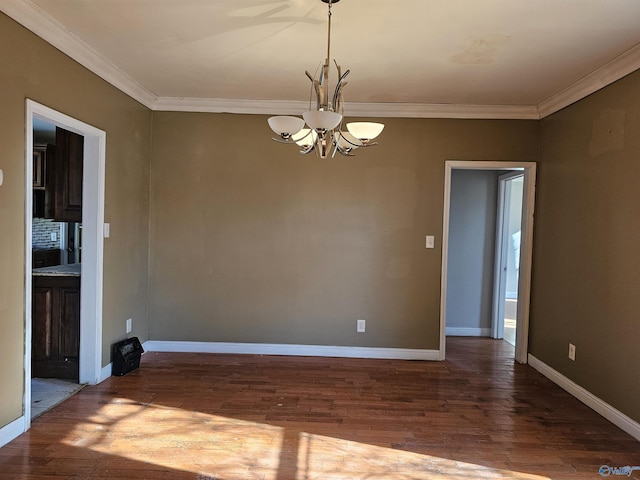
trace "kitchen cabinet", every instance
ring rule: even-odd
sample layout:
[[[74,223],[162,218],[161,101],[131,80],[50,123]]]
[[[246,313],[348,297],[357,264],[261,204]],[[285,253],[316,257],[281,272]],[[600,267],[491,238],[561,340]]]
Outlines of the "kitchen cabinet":
[[[33,249],[32,252],[32,268],[38,268],[52,266],[61,264],[61,257],[64,252],[59,249]]]
[[[83,159],[84,137],[57,127],[56,132],[56,149],[52,169],[52,205],[53,209],[52,218],[60,222],[82,222],[82,193]]]
[[[55,154],[55,146],[50,144],[35,144],[33,152],[33,218],[53,218],[52,199],[51,200],[52,187],[50,167],[52,165]]]
[[[49,218],[61,222],[82,222],[82,197],[84,137],[69,131],[56,127],[56,145],[35,145],[33,155],[34,159],[33,190],[34,203],[33,216],[37,218]]]
[[[33,275],[32,313],[32,376],[40,378],[64,378],[79,381],[80,313],[80,276],[66,275]]]

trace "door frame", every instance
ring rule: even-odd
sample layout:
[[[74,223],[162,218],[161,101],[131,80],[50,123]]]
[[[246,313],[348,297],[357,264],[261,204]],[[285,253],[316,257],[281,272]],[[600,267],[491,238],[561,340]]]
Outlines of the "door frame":
[[[484,170],[518,170],[524,173],[523,200],[523,214],[520,257],[520,276],[518,282],[517,333],[516,337],[515,360],[523,364],[527,364],[529,324],[529,311],[531,284],[533,230],[535,198],[536,162],[500,161],[457,161],[451,160],[445,162],[442,257],[440,316],[439,360],[444,360],[446,356],[446,319],[448,252],[452,170],[457,169]]]
[[[523,171],[512,171],[501,175],[498,179],[498,194],[496,224],[495,251],[494,270],[493,304],[492,315],[492,338],[499,339],[503,338],[504,322],[504,303],[506,292],[506,281],[502,274],[507,262],[506,255],[506,234],[504,230],[505,218],[505,205],[507,198],[510,198],[511,188],[506,181],[523,176]],[[520,213],[524,213],[524,208],[522,208]]]
[[[24,364],[25,376],[23,401],[24,423],[24,431],[29,429],[31,422],[31,353],[32,331],[32,223],[33,197],[32,193],[33,161],[32,157],[33,143],[33,122],[35,118],[84,136],[83,163],[83,210],[82,214],[83,234],[83,255],[81,271],[80,330],[79,379],[80,384],[98,384],[102,379],[102,335],[104,219],[105,164],[106,146],[106,132],[27,98],[26,102],[25,159],[25,288],[25,351]]]

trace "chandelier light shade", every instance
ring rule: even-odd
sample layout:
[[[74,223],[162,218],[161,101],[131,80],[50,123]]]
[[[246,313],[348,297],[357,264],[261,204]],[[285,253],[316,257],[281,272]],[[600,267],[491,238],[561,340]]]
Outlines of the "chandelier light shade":
[[[317,133],[313,129],[304,128],[292,136],[293,141],[298,145],[303,148],[303,151],[314,147],[318,137]]]
[[[332,130],[339,125],[343,118],[341,114],[330,111],[319,111],[311,110],[303,113],[303,118],[307,125],[316,131],[321,130]]]
[[[363,145],[363,143],[348,132],[335,131],[334,135],[334,139],[336,147],[339,151],[345,155],[350,155],[353,150]]]
[[[352,122],[347,124],[347,129],[351,135],[358,139],[365,144],[369,142],[380,134],[384,128],[384,125],[380,123],[368,122]]]
[[[334,61],[336,66],[338,79],[331,97],[329,93],[329,79],[332,5],[341,0],[320,0],[328,6],[328,19],[327,54],[323,67],[316,79],[308,71],[304,72],[311,82],[316,99],[316,107],[302,114],[303,118],[292,116],[273,116],[268,119],[269,126],[279,137],[272,139],[281,143],[295,144],[302,148],[301,153],[307,154],[313,151],[321,158],[326,158],[330,154],[335,157],[336,152],[349,156],[353,155],[352,151],[356,148],[377,145],[372,141],[382,132],[384,125],[380,123],[368,122],[354,122],[346,124],[346,131],[343,127],[344,117],[342,90],[346,84],[345,79],[351,71],[347,70],[343,73],[341,67]],[[305,123],[310,128],[304,128]]]
[[[304,120],[293,116],[273,116],[268,119],[269,125],[273,131],[284,139],[288,139],[294,134],[298,133],[304,126]]]

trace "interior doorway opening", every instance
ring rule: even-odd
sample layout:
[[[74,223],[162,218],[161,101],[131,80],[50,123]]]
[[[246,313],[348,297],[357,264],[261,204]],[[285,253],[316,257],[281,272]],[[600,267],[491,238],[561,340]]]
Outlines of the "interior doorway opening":
[[[79,318],[78,384],[96,384],[106,376],[101,368],[102,356],[102,292],[103,258],[104,188],[106,132],[28,99],[26,103],[25,168],[25,303],[25,355],[24,359],[25,373],[23,406],[24,432],[30,427],[32,412],[32,371],[31,367],[33,332],[32,322],[33,306],[33,215],[35,203],[33,187],[39,178],[34,155],[34,123],[42,122],[83,137],[82,154],[82,195],[81,230],[74,227],[73,234],[82,234],[82,261],[80,265]],[[61,236],[70,234],[68,228]],[[76,258],[79,252],[75,252],[72,258]]]
[[[528,347],[529,301],[530,297],[533,225],[533,213],[534,205],[536,164],[531,162],[448,161],[445,164],[445,189],[443,224],[443,238],[440,317],[440,339],[439,358],[444,361],[446,354],[446,342],[449,308],[453,311],[452,305],[456,305],[449,296],[449,275],[455,275],[455,266],[450,266],[450,248],[455,248],[450,239],[451,228],[452,176],[453,170],[464,170],[516,172],[513,177],[522,176],[522,194],[521,221],[519,239],[519,248],[517,252],[517,275],[514,284],[511,280],[511,299],[510,306],[515,308],[515,360],[521,363],[527,363]],[[493,292],[493,314],[495,318],[497,307],[501,308],[502,325],[497,327],[495,320],[486,328],[479,328],[484,336],[504,336],[504,330],[506,301],[497,302],[496,288],[493,284],[498,275],[492,273],[493,279],[482,281],[482,287]],[[504,286],[505,292],[502,298],[506,298],[507,286],[506,280]],[[490,236],[495,239],[495,229]],[[496,203],[493,203],[494,213]]]
[[[34,147],[33,157],[32,260],[32,274],[31,411],[32,420],[81,389],[79,382],[80,294],[81,269],[82,192],[83,152],[81,147],[84,137],[34,117],[32,135]],[[69,145],[78,145],[70,150]],[[70,197],[76,197],[70,202]]]

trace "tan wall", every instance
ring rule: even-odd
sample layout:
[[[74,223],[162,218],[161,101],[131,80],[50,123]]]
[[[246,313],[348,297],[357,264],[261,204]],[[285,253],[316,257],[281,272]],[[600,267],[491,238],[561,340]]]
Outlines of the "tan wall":
[[[386,127],[377,146],[358,151],[356,156],[323,160],[298,154],[296,148],[272,142],[265,117],[222,114],[154,113],[151,170],[151,194],[150,337],[156,340],[174,340],[338,345],[438,349],[444,160],[537,160],[538,122],[507,121],[385,119]],[[356,334],[356,319],[367,319],[367,333]],[[436,249],[424,248],[426,234],[436,235]]]
[[[24,339],[25,177],[25,99],[29,98],[101,129],[107,131],[105,213],[106,221],[111,222],[111,238],[105,241],[105,252],[102,366],[110,362],[109,346],[115,339],[124,337],[124,321],[133,316],[137,334],[145,339],[147,330],[148,183],[151,112],[97,77],[4,15],[0,13],[0,144],[2,148],[0,167],[4,172],[4,183],[0,188],[0,329],[0,427],[22,415]]]
[[[532,354],[640,422],[639,337],[637,314],[640,259],[636,247],[640,224],[637,220],[640,141],[640,76],[638,72],[541,122],[390,119],[377,147],[357,152],[357,157],[323,160],[298,155],[293,148],[271,142],[265,116],[154,113],[148,111],[0,13],[0,140],[5,183],[0,188],[0,385],[0,428],[22,412],[24,316],[24,192],[25,98],[30,98],[107,131],[106,220],[111,223],[111,237],[105,241],[103,365],[109,363],[109,344],[124,336],[124,320],[134,318],[134,333],[143,339],[321,344],[435,349],[438,345],[444,160],[537,160],[539,125],[542,129],[536,220],[531,345]],[[577,345],[577,361],[571,364],[565,357],[569,340]],[[425,234],[437,235],[436,250],[424,250]],[[355,334],[355,319],[367,318],[367,333]]]
[[[640,421],[640,255],[638,240],[640,236],[640,71],[631,75],[542,121],[534,248],[531,333],[530,344],[532,354],[636,421]],[[569,341],[576,345],[576,362],[569,361],[567,354]]]

